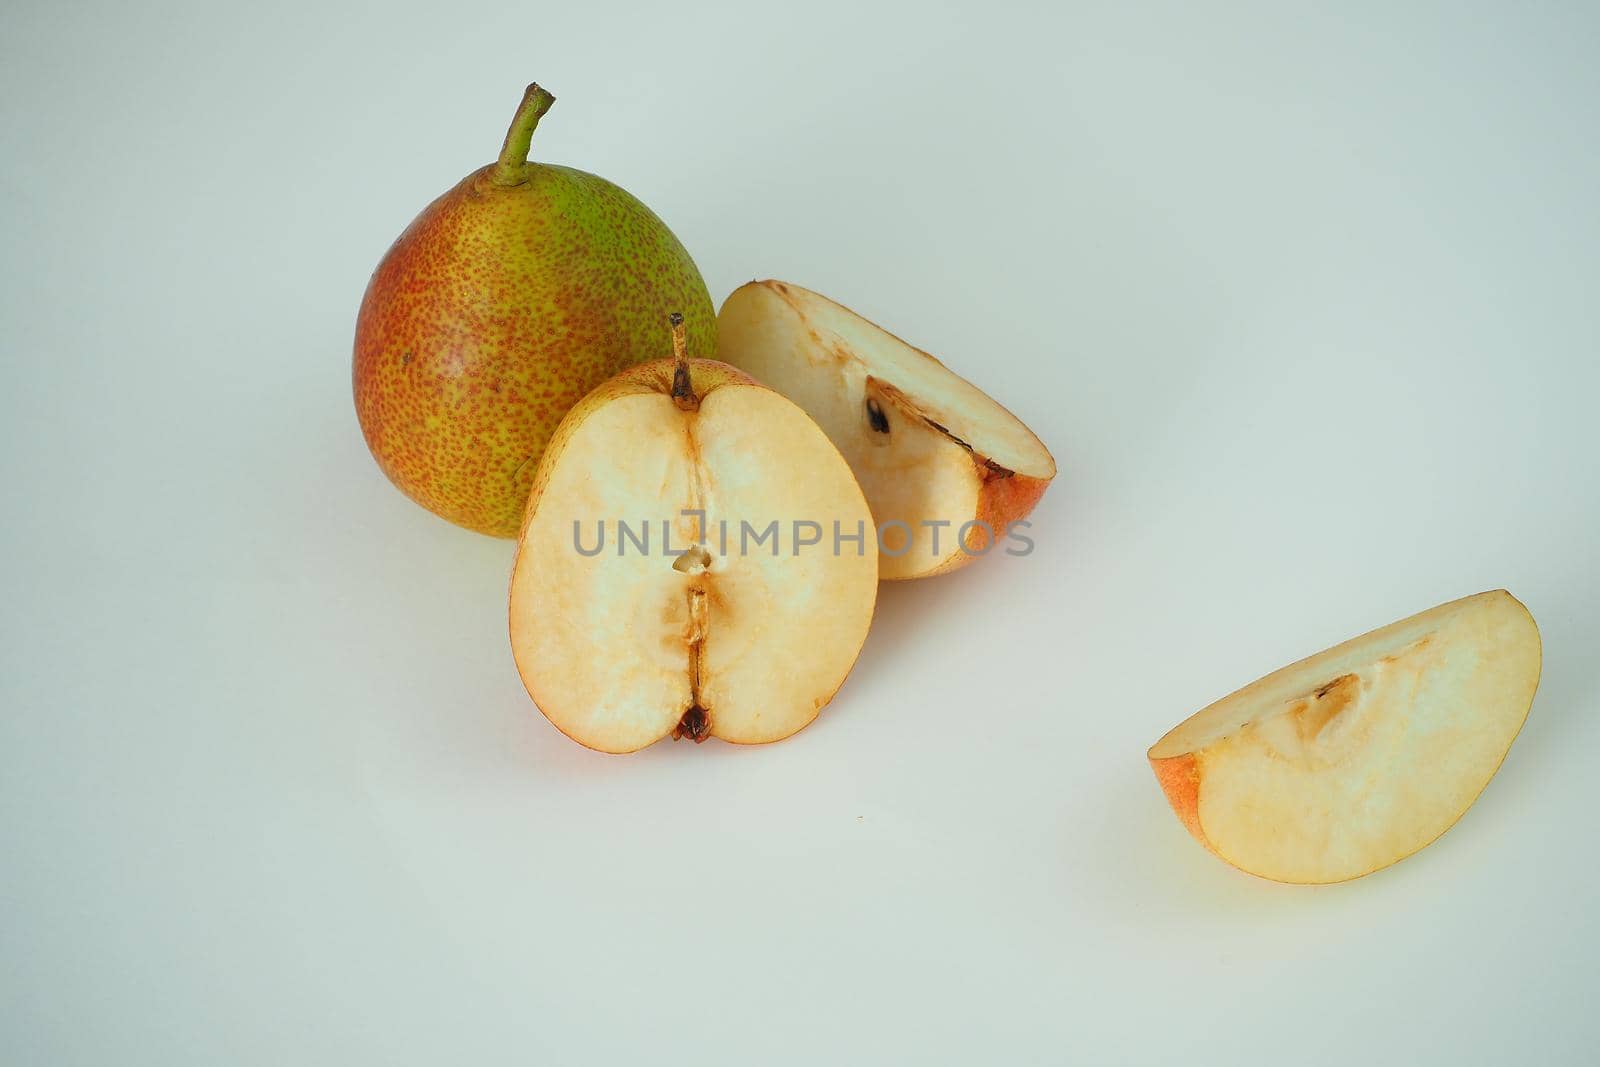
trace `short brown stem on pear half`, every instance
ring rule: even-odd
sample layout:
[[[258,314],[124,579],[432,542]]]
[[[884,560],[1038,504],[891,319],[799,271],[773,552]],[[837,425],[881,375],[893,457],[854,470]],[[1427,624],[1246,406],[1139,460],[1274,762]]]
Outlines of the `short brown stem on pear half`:
[[[523,184],[527,179],[528,157],[533,133],[540,120],[555,102],[555,96],[534,83],[527,86],[525,93],[506,135],[501,152],[492,172],[492,180],[496,185],[513,186]]]
[[[682,411],[697,411],[699,406],[699,400],[693,389],[687,351],[686,331],[682,314],[674,311],[669,317],[672,333],[675,364],[671,394],[674,404]]]

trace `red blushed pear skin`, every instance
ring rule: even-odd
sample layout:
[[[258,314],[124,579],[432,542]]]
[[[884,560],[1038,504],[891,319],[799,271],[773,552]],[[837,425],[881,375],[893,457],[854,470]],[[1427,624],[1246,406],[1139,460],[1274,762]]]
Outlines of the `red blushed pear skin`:
[[[358,316],[352,376],[357,412],[368,446],[390,481],[423,507],[464,527],[495,536],[515,537],[538,459],[560,420],[588,391],[657,349],[662,320],[681,308],[690,342],[702,353],[714,352],[715,321],[710,297],[692,259],[670,230],[646,206],[615,184],[580,170],[527,161],[533,130],[555,99],[536,84],[528,87],[497,162],[474,172],[427,207],[389,249],[371,279]]]
[[[1149,750],[1149,762],[1176,815],[1195,838],[1223,860],[1251,874],[1286,883],[1321,884],[1355,879],[1404,859],[1438,838],[1465,813],[1496,772],[1529,713],[1541,670],[1541,640],[1527,608],[1503,589],[1453,601],[1349,641],[1268,675],[1202,710],[1168,733]]]
[[[747,283],[728,297],[718,314],[719,356],[792,399],[818,422],[855,471],[882,532],[882,578],[909,579],[948,573],[995,549],[1013,523],[1026,519],[1056,473],[1055,461],[1040,440],[1008,410],[939,361],[834,301],[791,283],[769,280]]]
[[[689,359],[680,321],[674,323],[675,358],[630,367],[586,396],[564,419],[537,467],[509,586],[509,630],[514,659],[529,695],[557,729],[589,748],[611,753],[633,752],[666,737],[754,744],[785,739],[811,722],[837,691],[859,655],[874,611],[878,574],[869,508],[844,459],[807,415],[776,392],[722,362]],[[644,536],[643,544],[623,540],[618,520]],[[833,523],[857,541],[833,542]],[[751,542],[746,527],[764,537],[773,523],[771,540]],[[821,538],[800,521],[831,533]]]

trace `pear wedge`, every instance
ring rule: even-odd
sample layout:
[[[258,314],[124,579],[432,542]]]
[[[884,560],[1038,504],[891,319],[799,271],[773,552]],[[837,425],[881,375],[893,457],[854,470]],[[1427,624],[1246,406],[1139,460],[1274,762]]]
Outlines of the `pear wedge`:
[[[948,573],[1002,547],[1020,555],[1031,546],[1031,538],[1009,536],[1015,523],[1023,522],[1057,472],[1053,457],[1036,436],[1009,411],[939,361],[826,297],[789,283],[769,280],[747,283],[728,297],[718,315],[718,356],[789,397],[817,421],[844,456],[861,483],[880,532],[882,578],[909,579]]]
[[[1527,608],[1503,589],[1453,601],[1362,636],[1270,674],[1202,710],[1169,732],[1149,750],[1148,759],[1175,813],[1195,838],[1225,861],[1247,872],[1280,882],[1322,884],[1357,878],[1412,855],[1442,835],[1470,807],[1498,769],[1528,714],[1541,673],[1541,640]]]

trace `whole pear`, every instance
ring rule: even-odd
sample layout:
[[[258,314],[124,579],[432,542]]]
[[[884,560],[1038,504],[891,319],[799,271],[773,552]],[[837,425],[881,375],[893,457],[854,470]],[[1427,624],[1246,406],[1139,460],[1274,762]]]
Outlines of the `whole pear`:
[[[715,348],[714,306],[690,254],[660,219],[635,197],[601,177],[571,168],[527,161],[532,134],[555,97],[530,84],[508,132],[498,161],[474,172],[423,210],[386,253],[369,282],[357,320],[353,366],[354,401],[367,444],[386,475],[407,495],[434,513],[469,529],[497,536],[516,537],[538,461],[557,425],[578,400],[622,369],[656,355],[661,324],[671,312],[682,310],[693,349],[710,356]]]

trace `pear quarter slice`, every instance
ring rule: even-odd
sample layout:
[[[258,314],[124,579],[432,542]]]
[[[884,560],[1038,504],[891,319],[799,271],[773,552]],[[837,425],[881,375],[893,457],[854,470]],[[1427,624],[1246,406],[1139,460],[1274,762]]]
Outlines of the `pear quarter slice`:
[[[559,425],[534,477],[509,589],[510,636],[516,664],[530,696],[556,727],[584,746],[611,753],[634,752],[668,735],[758,744],[787,737],[811,722],[844,681],[864,641],[876,602],[877,562],[866,500],[839,452],[799,407],[729,366],[711,361],[663,360],[628,369],[584,398]],[[647,551],[618,535],[618,520],[648,532]],[[741,522],[760,535],[775,520],[776,538],[740,544]],[[846,536],[865,530],[865,538],[835,549],[832,524],[837,520]],[[794,521],[817,523],[825,531],[816,545],[809,526],[796,533]],[[592,551],[602,524],[607,535],[602,552]]]
[[[937,360],[826,297],[788,283],[768,280],[748,283],[729,296],[718,315],[718,356],[792,399],[822,427],[854,470],[882,533],[881,578],[922,578],[956,569],[1003,543],[1008,526],[1029,514],[1056,473],[1055,461],[1040,440],[1009,411]]]
[[[1157,742],[1147,756],[1176,814],[1193,835],[1218,856],[1244,871],[1284,883],[1329,883],[1355,878],[1400,861],[1437,839],[1468,809],[1496,772],[1527,716],[1541,673],[1541,642],[1535,622],[1522,603],[1501,589],[1447,603],[1278,670],[1195,714]]]

